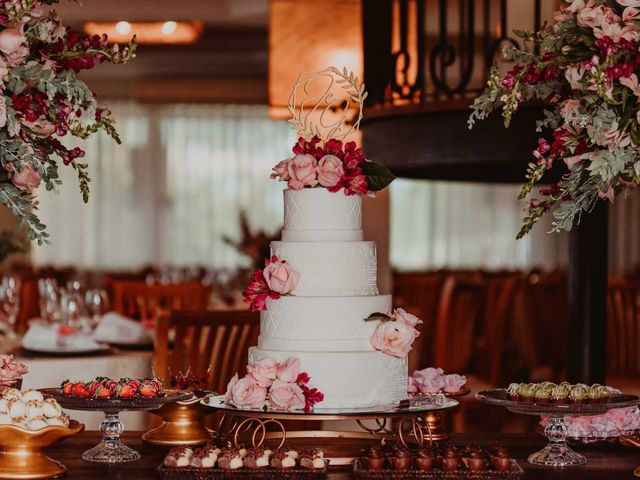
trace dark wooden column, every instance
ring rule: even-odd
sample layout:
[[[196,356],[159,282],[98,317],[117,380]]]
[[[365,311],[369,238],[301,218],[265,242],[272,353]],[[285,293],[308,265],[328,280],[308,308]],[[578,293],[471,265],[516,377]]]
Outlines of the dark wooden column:
[[[570,236],[569,306],[569,343],[568,380],[572,382],[595,383],[604,383],[606,370],[606,333],[607,329],[606,308],[606,301],[608,270],[608,252],[607,248],[608,228],[608,202],[599,200],[593,211],[582,216],[580,225],[574,226]]]

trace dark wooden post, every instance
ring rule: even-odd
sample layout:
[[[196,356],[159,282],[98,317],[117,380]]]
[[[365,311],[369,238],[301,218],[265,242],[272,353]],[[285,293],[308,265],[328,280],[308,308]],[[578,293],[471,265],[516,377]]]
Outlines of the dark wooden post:
[[[599,200],[592,212],[583,215],[580,225],[574,227],[570,235],[569,307],[569,323],[568,349],[569,357],[567,375],[570,382],[597,383],[604,383],[606,370],[606,335],[607,329],[606,302],[608,271],[608,251],[607,247],[608,229],[608,202]]]

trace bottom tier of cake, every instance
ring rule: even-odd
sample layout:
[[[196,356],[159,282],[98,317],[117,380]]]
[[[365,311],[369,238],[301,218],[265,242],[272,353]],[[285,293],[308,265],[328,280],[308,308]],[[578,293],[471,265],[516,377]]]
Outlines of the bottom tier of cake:
[[[281,362],[290,356],[300,358],[301,370],[307,372],[311,378],[309,386],[317,388],[325,394],[325,400],[316,406],[316,410],[331,408],[359,408],[395,404],[407,398],[407,359],[390,356],[377,351],[361,352],[313,352],[263,350],[253,346],[249,350],[249,362],[251,363],[265,357],[269,357]]]

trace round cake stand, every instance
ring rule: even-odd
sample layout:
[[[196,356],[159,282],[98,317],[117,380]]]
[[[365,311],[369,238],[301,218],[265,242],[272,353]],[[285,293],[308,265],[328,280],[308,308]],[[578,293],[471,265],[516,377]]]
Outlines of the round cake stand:
[[[124,425],[119,416],[121,411],[145,411],[157,409],[166,403],[185,400],[192,396],[191,392],[174,390],[165,392],[165,396],[152,398],[139,397],[127,399],[102,399],[90,397],[71,397],[64,395],[59,387],[39,390],[45,395],[55,398],[62,407],[69,410],[94,411],[102,411],[105,415],[99,429],[103,436],[101,442],[96,446],[82,453],[82,459],[89,462],[106,463],[110,464],[136,461],[140,459],[140,454],[123,443],[120,437],[124,431]]]
[[[532,454],[527,458],[530,464],[557,467],[584,465],[587,461],[586,457],[572,450],[567,443],[568,429],[564,419],[569,416],[596,415],[604,413],[611,409],[627,407],[640,403],[640,398],[634,395],[614,394],[607,403],[564,404],[542,403],[530,403],[511,400],[504,389],[497,389],[480,392],[476,395],[477,399],[485,403],[504,407],[513,413],[549,417],[549,424],[544,428],[544,433],[548,440],[548,445],[541,450]]]
[[[386,405],[374,407],[353,409],[319,409],[307,412],[301,410],[285,411],[239,409],[224,404],[224,396],[211,397],[202,401],[203,404],[223,414],[218,430],[227,434],[234,444],[239,445],[243,439],[254,447],[260,446],[267,440],[273,440],[275,449],[282,447],[288,439],[319,441],[330,442],[337,439],[351,441],[394,440],[399,442],[408,449],[416,450],[426,442],[433,442],[429,425],[425,420],[425,414],[436,411],[445,411],[459,406],[457,401],[440,394],[432,397],[432,403],[428,403],[423,397],[419,403],[413,400],[406,400],[397,405]],[[363,431],[337,430],[307,430],[289,431],[286,426],[286,420],[334,422],[354,421]],[[333,466],[350,465],[355,457],[347,457],[343,455],[329,458]]]

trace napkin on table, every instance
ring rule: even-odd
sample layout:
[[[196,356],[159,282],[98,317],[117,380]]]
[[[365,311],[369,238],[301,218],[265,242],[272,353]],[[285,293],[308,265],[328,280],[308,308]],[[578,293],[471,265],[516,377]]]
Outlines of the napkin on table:
[[[151,344],[153,340],[152,336],[152,332],[145,328],[142,323],[131,319],[112,311],[104,314],[93,334],[93,338],[97,341],[111,343],[134,344]]]
[[[58,341],[58,326],[54,325],[50,325],[42,321],[32,321],[29,328],[22,339],[22,345],[25,349],[32,350],[66,350],[70,351],[79,350],[96,350],[103,347],[98,343],[89,335],[78,333],[71,335],[65,337],[64,345],[62,347]]]

